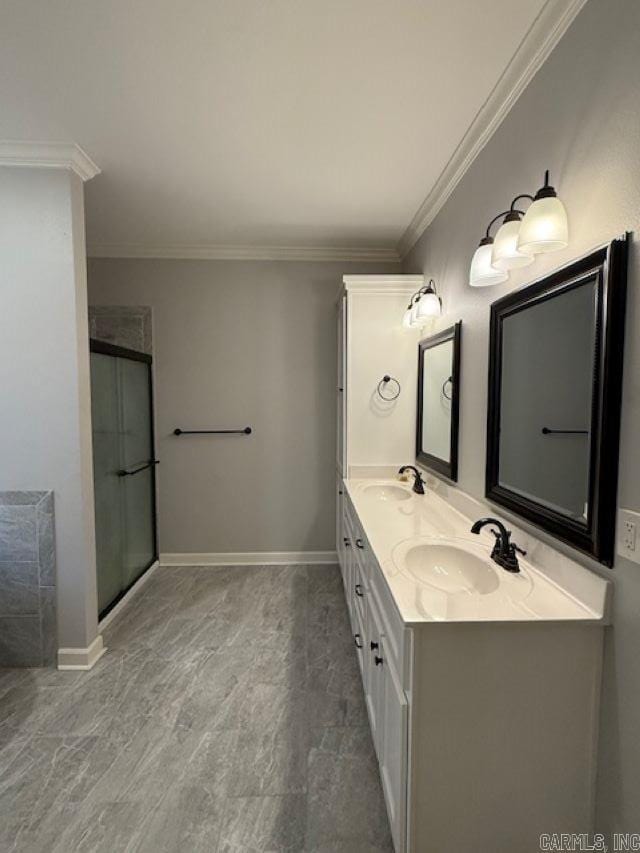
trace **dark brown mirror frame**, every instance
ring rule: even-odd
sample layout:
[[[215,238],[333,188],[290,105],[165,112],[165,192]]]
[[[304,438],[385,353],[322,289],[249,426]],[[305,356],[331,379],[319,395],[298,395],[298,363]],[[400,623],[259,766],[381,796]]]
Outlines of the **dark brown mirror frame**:
[[[453,326],[433,336],[423,340],[419,344],[418,361],[418,389],[417,412],[416,447],[416,459],[423,466],[440,474],[452,481],[457,481],[458,459],[459,403],[459,387],[461,344],[461,330],[462,324],[460,320]],[[451,403],[450,456],[448,461],[425,452],[422,448],[423,420],[423,392],[424,352],[449,340],[453,341],[452,367],[451,380],[452,384]]]
[[[628,234],[532,284],[505,296],[491,305],[488,400],[486,484],[486,495],[489,500],[524,518],[566,543],[579,549],[607,566],[612,566],[614,554],[620,421],[627,270]],[[596,274],[596,334],[592,401],[588,515],[586,526],[499,484],[499,452],[501,401],[502,324],[506,317],[575,287]]]

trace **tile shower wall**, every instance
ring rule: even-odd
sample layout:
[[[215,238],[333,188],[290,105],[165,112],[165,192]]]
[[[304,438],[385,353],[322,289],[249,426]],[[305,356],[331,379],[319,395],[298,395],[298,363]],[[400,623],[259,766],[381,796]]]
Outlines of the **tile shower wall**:
[[[53,493],[49,491],[0,492],[0,666],[11,667],[49,666],[55,664],[57,650],[55,556]]]
[[[151,308],[143,306],[93,306],[89,307],[89,330],[91,338],[122,347],[152,355],[152,339]]]

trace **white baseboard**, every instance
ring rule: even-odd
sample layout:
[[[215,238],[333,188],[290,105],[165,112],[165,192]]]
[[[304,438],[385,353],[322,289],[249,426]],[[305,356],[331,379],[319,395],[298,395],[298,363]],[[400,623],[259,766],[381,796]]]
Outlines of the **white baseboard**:
[[[330,564],[337,563],[337,556],[335,551],[308,551],[304,552],[246,552],[196,553],[160,553],[160,566],[202,566],[247,565]]]
[[[155,561],[133,585],[121,599],[98,624],[98,629],[101,633],[128,604],[144,586],[159,566],[159,561]]]
[[[103,645],[103,637],[99,634],[87,648],[60,648],[58,651],[58,664],[57,668],[60,670],[90,670],[105,652],[107,648]]]

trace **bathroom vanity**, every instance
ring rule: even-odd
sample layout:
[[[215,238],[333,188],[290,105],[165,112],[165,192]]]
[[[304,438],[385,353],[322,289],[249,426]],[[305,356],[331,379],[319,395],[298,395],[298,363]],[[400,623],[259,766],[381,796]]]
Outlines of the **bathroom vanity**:
[[[422,280],[419,276],[346,276],[338,312],[337,549],[374,744],[396,853],[535,853],[542,833],[584,833],[593,829],[599,703],[604,629],[611,584],[522,531],[516,537],[532,554],[520,559],[520,571],[508,571],[491,558],[496,541],[487,525],[475,536],[470,528],[488,508],[439,480],[420,495],[393,475],[414,458],[450,483],[457,477],[458,403],[462,331],[460,322],[435,334],[401,327],[399,319]],[[532,423],[542,410],[538,403],[525,419]],[[593,287],[591,260],[585,286]],[[584,529],[595,515],[586,509]],[[539,298],[551,298],[541,283]],[[520,297],[530,304],[527,290]]]
[[[507,573],[489,559],[494,538],[485,530],[477,537],[469,533],[470,521],[435,494],[415,495],[409,486],[393,480],[346,479],[340,507],[340,561],[345,592],[396,853],[474,852],[523,853],[539,850],[539,834],[546,832],[583,832],[592,827],[601,664],[608,583],[585,571],[588,593],[581,601],[579,584],[569,592],[524,559],[519,574]]]

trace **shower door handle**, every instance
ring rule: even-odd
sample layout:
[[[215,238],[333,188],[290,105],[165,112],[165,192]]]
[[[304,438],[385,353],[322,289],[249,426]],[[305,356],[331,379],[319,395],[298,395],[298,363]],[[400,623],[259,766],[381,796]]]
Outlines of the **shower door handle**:
[[[155,465],[159,464],[159,460],[150,460],[150,461],[139,467],[132,469],[123,469],[118,471],[117,474],[120,477],[130,476],[134,475]]]

